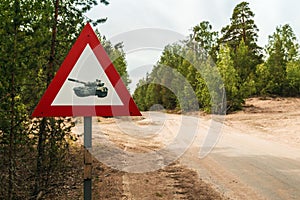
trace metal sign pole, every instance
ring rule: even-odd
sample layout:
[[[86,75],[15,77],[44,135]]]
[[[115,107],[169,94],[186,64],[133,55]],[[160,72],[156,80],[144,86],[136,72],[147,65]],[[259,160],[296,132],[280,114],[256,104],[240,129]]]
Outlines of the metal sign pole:
[[[91,200],[92,198],[92,156],[90,152],[89,151],[92,147],[92,117],[84,117],[84,200]]]

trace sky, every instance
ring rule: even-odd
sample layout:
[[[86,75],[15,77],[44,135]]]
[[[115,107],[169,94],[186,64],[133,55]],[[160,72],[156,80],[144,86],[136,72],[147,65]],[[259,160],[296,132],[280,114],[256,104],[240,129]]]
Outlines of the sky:
[[[163,46],[168,43],[172,43],[189,35],[193,27],[203,21],[209,21],[215,31],[220,31],[222,27],[230,24],[230,20],[234,7],[243,0],[159,0],[110,0],[110,4],[107,6],[100,4],[92,9],[86,16],[92,19],[107,17],[107,21],[97,26],[99,32],[114,43],[123,41],[129,70],[132,76],[139,76],[147,70],[137,69],[143,66],[143,69],[151,69],[151,66],[157,62],[161,53]],[[248,0],[250,9],[255,13],[254,21],[259,30],[258,44],[263,47],[268,43],[268,36],[273,34],[277,26],[286,24],[290,24],[293,29],[299,42],[300,35],[300,0]],[[155,45],[151,46],[151,42],[155,42],[160,41],[160,46]],[[157,36],[153,40],[153,35]],[[132,46],[133,42],[137,44]],[[139,40],[139,44],[136,40]],[[161,38],[156,38],[162,36]]]

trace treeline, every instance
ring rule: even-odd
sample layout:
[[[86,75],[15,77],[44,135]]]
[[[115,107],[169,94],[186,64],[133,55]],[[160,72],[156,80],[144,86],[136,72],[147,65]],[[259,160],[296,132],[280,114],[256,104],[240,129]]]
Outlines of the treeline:
[[[193,27],[192,32],[187,40],[166,46],[159,60],[153,69],[151,73],[141,80],[139,82],[133,96],[138,106],[142,110],[148,110],[155,109],[155,105],[159,104],[166,109],[177,109],[185,111],[202,109],[208,112],[218,113],[227,111],[228,112],[240,109],[244,103],[244,99],[253,96],[300,96],[300,70],[299,47],[296,37],[291,27],[287,24],[277,27],[274,33],[269,36],[268,44],[263,48],[257,44],[258,34],[258,29],[254,21],[254,14],[249,7],[249,3],[243,2],[235,7],[233,11],[230,24],[222,28],[220,32],[213,31],[212,26],[209,22],[204,21]]]
[[[68,188],[63,185],[69,170],[73,168],[65,166],[69,150],[70,143],[77,139],[70,133],[74,123],[71,118],[41,118],[31,119],[30,115],[65,57],[85,24],[88,21],[94,25],[103,22],[107,19],[90,20],[83,15],[99,2],[95,0],[52,0],[36,1],[14,0],[1,0],[0,6],[0,100],[0,199],[39,199],[53,189]],[[102,38],[103,44],[110,55],[125,82],[129,83],[126,67],[125,56],[120,45],[112,46],[110,42]],[[101,4],[106,5],[110,3],[105,0],[100,0]]]

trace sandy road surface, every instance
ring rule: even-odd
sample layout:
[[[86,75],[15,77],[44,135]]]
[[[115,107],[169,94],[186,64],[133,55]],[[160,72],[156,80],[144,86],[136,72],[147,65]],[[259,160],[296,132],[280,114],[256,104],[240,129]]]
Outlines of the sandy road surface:
[[[174,134],[180,125],[180,116],[161,113],[145,113],[145,117],[135,119],[129,122],[127,118],[101,118],[100,124],[97,119],[93,117],[93,154],[96,159],[105,165],[104,166],[95,161],[94,178],[94,191],[99,199],[147,199],[151,200],[156,199],[189,199],[220,200],[224,198],[216,191],[210,185],[200,179],[196,171],[181,165],[177,158],[183,153],[182,146],[182,142],[187,143],[188,139],[176,140]],[[73,131],[81,135],[83,131],[83,127],[82,122],[79,122]],[[165,149],[170,143],[171,145],[169,150],[160,151],[160,149]],[[179,154],[172,154],[177,148],[180,149]]]
[[[210,117],[189,116],[183,120],[181,115],[176,115],[153,113],[145,113],[144,119],[137,119],[133,121],[129,121],[123,118],[117,119],[104,119],[99,123],[95,122],[96,126],[100,124],[94,134],[94,146],[98,146],[94,153],[106,163],[114,167],[125,170],[150,170],[160,166],[163,167],[177,157],[176,153],[180,154],[179,159],[176,163],[176,171],[184,171],[192,169],[189,173],[175,173],[174,177],[177,177],[180,181],[174,182],[175,178],[169,179],[171,171],[174,175],[174,168],[168,169],[158,174],[141,173],[136,175],[127,172],[123,176],[123,187],[124,199],[202,199],[197,197],[198,193],[193,196],[188,196],[205,182],[210,185],[225,198],[236,199],[300,199],[300,113],[299,109],[300,99],[274,100],[267,100],[249,99],[247,103],[247,110],[226,117],[218,142],[211,152],[204,158],[199,158],[199,153],[204,140],[208,138],[208,129],[212,126]],[[158,192],[154,193],[154,197],[147,195],[154,187],[145,186],[141,180],[146,179],[152,183],[151,178],[155,176],[159,180],[153,183],[165,182],[165,187],[155,188]],[[194,176],[187,176],[195,171],[203,181],[200,185],[190,180],[185,185],[179,184],[185,181],[196,177]],[[147,152],[157,152],[153,158],[145,156]],[[191,134],[196,126],[195,138]],[[185,133],[188,137],[177,136]],[[190,146],[190,138],[194,139]],[[166,151],[158,151],[161,149],[169,149]],[[166,188],[174,193],[166,192]],[[183,133],[177,132],[182,129]],[[183,156],[179,153],[184,151]],[[208,192],[206,195],[214,194]],[[197,187],[192,187],[194,183]]]
[[[238,131],[238,130],[224,125],[222,136],[218,143],[209,155],[203,159],[194,158],[199,150],[197,144],[201,143],[202,138],[198,137],[196,141],[180,160],[184,164],[190,167],[197,170],[201,177],[208,182],[213,183],[218,191],[225,194],[225,196],[237,199],[300,199],[300,149],[256,137],[252,135],[247,135]]]
[[[211,153],[203,159],[194,159],[192,158],[199,150],[198,144],[206,137],[206,128],[204,122],[200,128],[204,134],[199,134],[196,140],[192,146],[181,159],[182,163],[197,170],[201,177],[208,182],[213,183],[218,191],[234,199],[300,199],[300,99],[285,99],[278,98],[262,100],[254,98],[247,100],[245,109],[237,113],[227,116],[222,131],[222,135],[219,141]]]
[[[199,145],[206,136],[207,128],[203,122],[200,128],[200,133],[192,146],[181,159],[181,162],[188,166],[197,170],[201,177],[208,182],[213,183],[218,191],[234,199],[300,199],[300,99],[292,99],[294,98],[282,99],[279,98],[262,100],[255,98],[246,100],[246,107],[243,111],[227,116],[222,131],[221,137],[217,144],[208,156],[203,159],[193,159],[199,150]]]

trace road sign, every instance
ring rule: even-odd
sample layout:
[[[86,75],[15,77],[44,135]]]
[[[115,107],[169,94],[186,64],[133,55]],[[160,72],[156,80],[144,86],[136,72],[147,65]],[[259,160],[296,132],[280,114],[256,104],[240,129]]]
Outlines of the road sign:
[[[59,69],[37,106],[32,115],[34,117],[69,116],[140,116],[141,114],[118,73],[112,63],[91,26],[88,23],[84,28]]]

